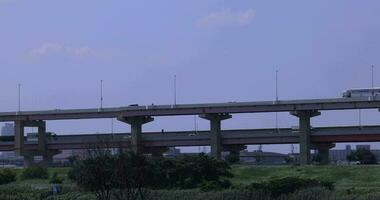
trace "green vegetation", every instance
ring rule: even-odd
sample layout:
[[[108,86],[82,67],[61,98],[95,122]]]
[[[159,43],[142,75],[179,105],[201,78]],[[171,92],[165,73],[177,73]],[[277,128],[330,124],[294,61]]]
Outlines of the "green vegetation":
[[[48,173],[48,169],[45,167],[38,165],[34,165],[30,167],[24,169],[21,174],[20,177],[22,180],[31,179],[48,179],[49,175]]]
[[[377,160],[376,157],[370,150],[366,149],[358,149],[358,150],[351,152],[352,153],[348,155],[347,158],[350,161],[358,161],[362,164],[377,164]]]
[[[9,169],[1,169],[0,172],[0,185],[6,184],[16,181],[16,174],[13,170]]]
[[[234,185],[238,185],[240,184],[247,185],[253,182],[260,182],[278,178],[291,177],[310,178],[322,181],[327,181],[334,182],[336,191],[340,194],[352,193],[355,194],[367,194],[367,193],[380,191],[380,166],[372,165],[339,166],[308,166],[304,167],[296,166],[242,166],[236,165],[232,167],[232,172],[234,176],[231,180]]]
[[[147,189],[192,189],[200,187],[205,191],[208,190],[225,189],[231,187],[231,182],[225,178],[233,177],[229,171],[231,167],[225,162],[216,160],[204,154],[200,154],[195,156],[181,156],[174,159],[166,158],[160,158],[150,159],[132,152],[123,152],[116,155],[113,155],[106,151],[94,151],[94,155],[90,155],[86,160],[75,162],[69,174],[70,179],[88,191],[94,192],[97,199],[102,200],[108,200],[113,196],[116,200],[127,199],[143,199]]]
[[[171,200],[178,199],[190,200],[211,199],[227,199],[241,200],[250,199],[267,200],[271,199],[280,200],[307,199],[316,200],[320,199],[335,200],[363,200],[380,199],[380,166],[372,165],[342,166],[309,166],[305,167],[295,166],[248,166],[236,165],[216,170],[211,170],[218,162],[203,155],[192,157],[182,157],[175,159],[147,159],[143,161],[147,163],[146,179],[147,183],[142,190],[144,199],[155,200],[167,199]],[[84,187],[79,187],[67,177],[70,168],[48,168],[48,179],[22,179],[23,174],[31,169],[0,169],[0,182],[3,175],[9,176],[11,181],[0,186],[0,199],[25,200],[69,200],[80,199],[85,200],[96,199],[96,195]],[[124,190],[134,188],[133,183],[127,181],[118,186],[119,197],[110,194],[111,200],[128,199]],[[118,168],[141,169],[136,165],[129,165],[136,162],[137,157],[133,158],[125,154],[121,162],[117,163]],[[52,196],[51,183],[59,184],[60,181],[64,181],[60,185],[60,195]],[[117,180],[134,179],[128,171],[119,171],[117,176],[125,178]],[[193,177],[194,174],[207,174],[207,176]],[[172,180],[177,184],[169,184]],[[220,166],[225,165],[219,162]],[[92,167],[100,166],[96,164]],[[183,173],[181,177],[177,175]],[[208,177],[218,177],[217,179]],[[115,187],[111,189],[115,192]]]

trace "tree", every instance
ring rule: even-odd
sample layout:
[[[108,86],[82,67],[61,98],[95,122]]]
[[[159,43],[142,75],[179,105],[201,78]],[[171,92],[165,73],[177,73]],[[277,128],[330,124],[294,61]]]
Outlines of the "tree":
[[[98,200],[109,200],[113,194],[116,199],[130,200],[131,199],[144,199],[144,176],[146,165],[145,157],[136,154],[132,152],[125,152],[121,151],[118,155],[112,155],[111,152],[105,149],[97,149],[89,151],[87,159],[74,162],[74,165],[69,173],[69,177],[80,186],[90,191],[94,192]]]
[[[369,150],[365,149],[358,149],[358,150],[351,152],[352,153],[348,155],[347,158],[350,161],[359,161],[361,165],[362,164],[377,164],[377,160],[375,155]]]

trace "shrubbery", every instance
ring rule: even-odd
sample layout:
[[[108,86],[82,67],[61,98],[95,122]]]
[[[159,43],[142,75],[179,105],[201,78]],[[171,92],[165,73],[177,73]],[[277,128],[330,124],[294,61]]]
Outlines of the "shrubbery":
[[[23,170],[21,174],[20,178],[24,180],[27,179],[47,179],[49,178],[48,169],[45,167],[38,165],[35,165],[28,167]]]
[[[0,170],[0,185],[6,184],[9,183],[16,181],[17,174],[16,176],[16,174],[13,170],[5,168],[5,169]]]
[[[88,159],[81,161],[76,161],[72,169],[69,173],[69,178],[87,190],[95,192],[98,199],[109,199],[112,193],[116,199],[133,199],[143,196],[146,189],[150,188],[155,189],[171,189],[175,188],[182,189],[196,188],[201,186],[204,191],[224,189],[230,187],[231,183],[223,177],[233,177],[229,171],[230,167],[226,162],[216,160],[204,154],[193,156],[181,156],[174,159],[164,158],[148,159],[141,155],[130,152],[113,155],[106,151],[97,151],[90,155]]]
[[[147,186],[157,189],[168,189],[172,188],[187,189],[198,188],[202,183],[206,189],[205,184],[210,185],[219,186],[225,188],[229,187],[231,183],[223,178],[233,177],[229,170],[230,170],[230,166],[225,161],[219,161],[204,154],[200,154],[195,156],[188,156],[184,155],[173,159],[164,158],[154,159],[149,162],[147,178]]]

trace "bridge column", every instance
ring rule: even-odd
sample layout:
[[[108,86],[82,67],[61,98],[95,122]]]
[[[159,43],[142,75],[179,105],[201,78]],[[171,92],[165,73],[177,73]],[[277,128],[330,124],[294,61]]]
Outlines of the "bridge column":
[[[210,121],[210,141],[211,151],[211,155],[218,160],[221,160],[222,144],[221,125],[221,121],[224,120],[229,119],[233,116],[227,113],[216,113],[214,114],[208,114],[200,115],[201,118],[205,119]]]
[[[28,154],[28,153],[24,155],[23,154],[24,160],[24,167],[29,167],[33,165],[34,163],[34,155],[32,154]]]
[[[320,155],[321,161],[320,159],[320,164],[325,165],[329,164],[330,163],[329,156],[329,149],[336,147],[335,146],[335,144],[331,143],[315,143],[314,145],[318,152],[319,157]]]
[[[142,125],[146,123],[152,122],[155,119],[149,116],[137,116],[135,117],[118,117],[117,119],[122,122],[130,124],[131,128],[131,149],[136,153],[142,153],[143,151],[141,143],[141,141]]]
[[[15,154],[18,156],[22,156],[24,151],[24,122],[20,120],[18,120],[14,122],[15,128],[15,137],[14,144]]]
[[[247,149],[247,146],[245,145],[225,145],[224,148],[224,150],[229,151],[230,155],[235,157],[238,159],[238,163],[240,160],[240,152],[243,150]]]
[[[299,130],[300,136],[299,140],[300,146],[300,165],[306,165],[310,164],[310,151],[311,147],[310,142],[310,132],[311,134],[310,118],[320,115],[320,112],[313,110],[306,110],[302,111],[294,111],[290,114],[299,118]]]

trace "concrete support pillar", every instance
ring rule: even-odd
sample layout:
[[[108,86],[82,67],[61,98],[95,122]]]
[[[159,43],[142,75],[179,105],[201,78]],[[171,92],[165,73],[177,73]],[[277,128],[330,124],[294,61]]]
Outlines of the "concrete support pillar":
[[[218,160],[221,160],[222,144],[221,125],[221,121],[224,120],[229,119],[233,116],[227,113],[216,113],[214,114],[208,114],[200,115],[201,118],[206,119],[210,121],[210,141],[211,151],[211,155]]]
[[[230,155],[234,156],[234,157],[238,158],[238,161],[240,161],[240,152],[243,150],[247,149],[247,146],[245,145],[226,145],[225,147],[224,145],[224,150],[227,151],[229,151]]]
[[[15,139],[14,144],[15,154],[18,156],[22,156],[24,151],[24,122],[19,120],[17,121],[15,121]]]
[[[53,166],[53,159],[54,155],[60,154],[63,151],[59,150],[47,150],[43,156],[42,155],[43,159],[41,163],[44,166],[49,167]]]
[[[41,155],[46,156],[47,152],[46,145],[47,141],[46,134],[46,125],[45,121],[39,121],[38,124],[38,151],[39,151]]]
[[[320,164],[322,165],[326,165],[330,163],[329,156],[329,149],[334,148],[335,146],[335,144],[331,143],[315,143],[314,145],[318,152],[318,156],[320,156]]]
[[[131,128],[131,149],[136,153],[142,153],[143,151],[142,144],[141,146],[141,141],[142,125],[146,123],[152,122],[155,119],[149,116],[137,116],[135,117],[118,117],[118,120],[123,122],[126,123],[130,124]]]
[[[43,165],[47,167],[49,167],[53,165],[53,154],[45,154],[47,155],[43,155],[42,165]]]
[[[310,164],[311,159],[310,158],[310,152],[311,148],[310,139],[311,128],[310,123],[310,118],[320,115],[320,112],[313,110],[306,110],[302,111],[297,111],[291,112],[291,115],[295,116],[299,118],[299,130],[300,136],[299,140],[300,146],[300,165],[306,165]]]
[[[29,167],[33,165],[34,163],[34,156],[30,154],[27,154],[23,156],[24,158],[24,167]]]

